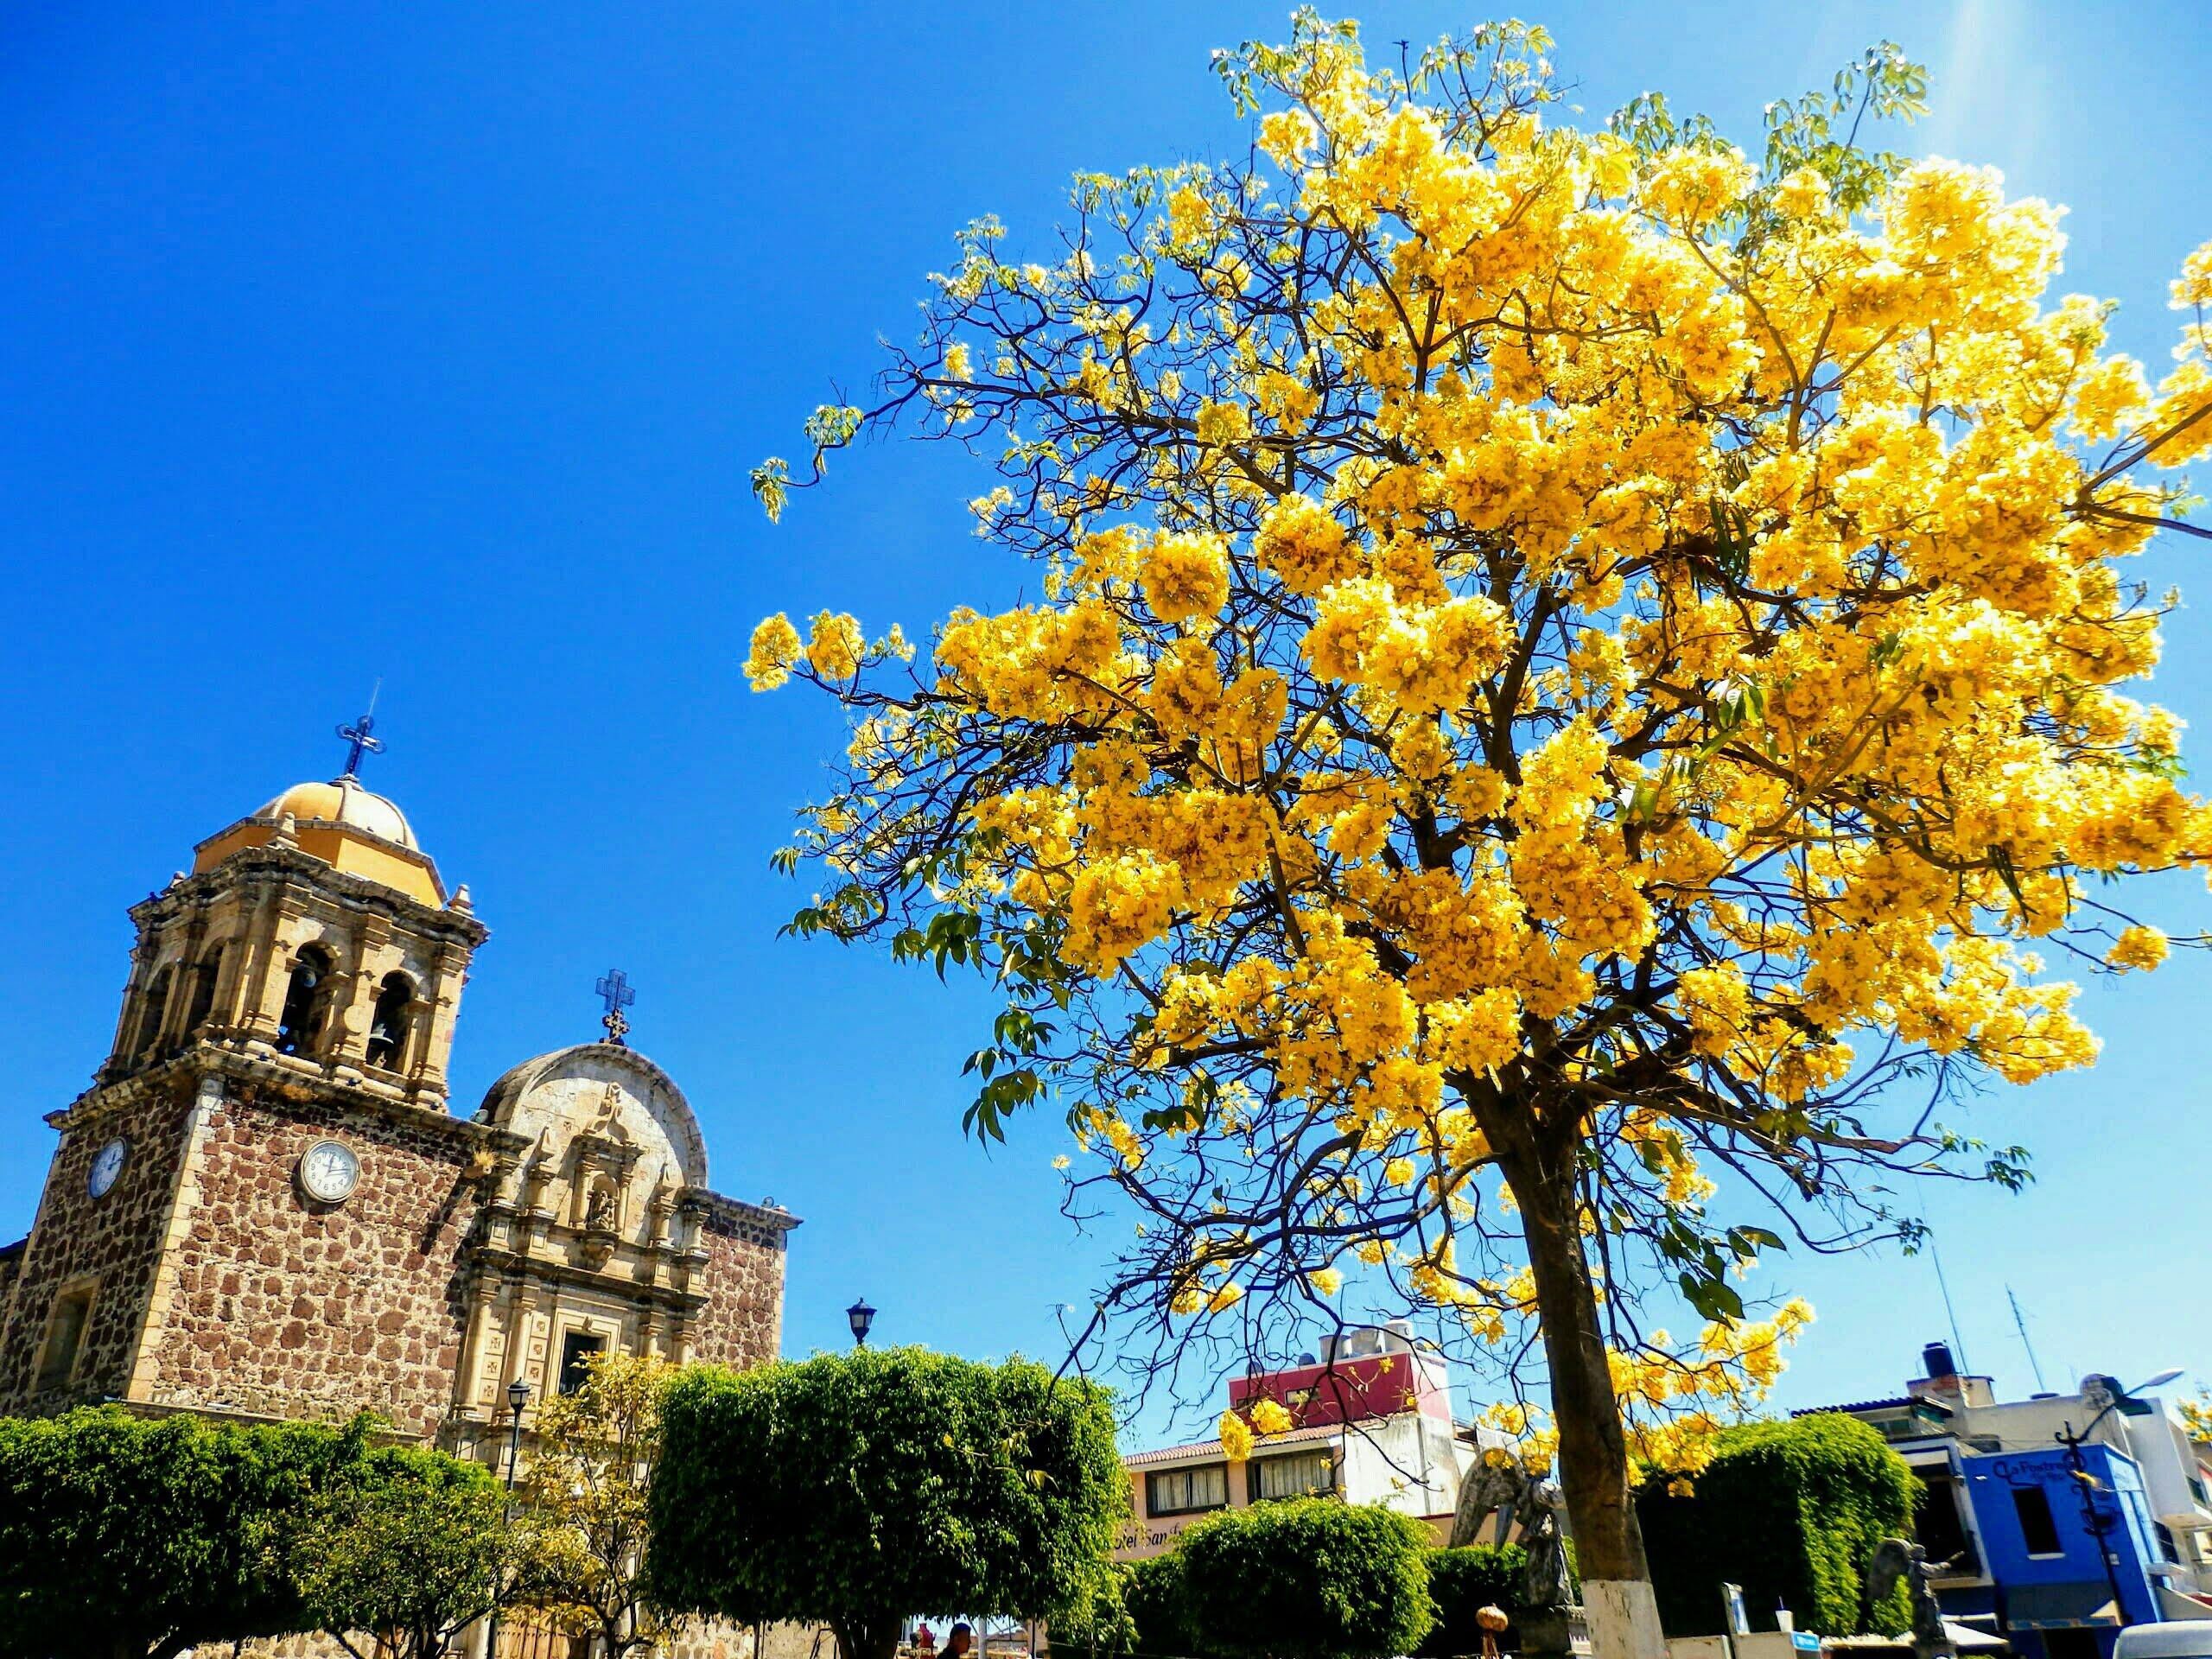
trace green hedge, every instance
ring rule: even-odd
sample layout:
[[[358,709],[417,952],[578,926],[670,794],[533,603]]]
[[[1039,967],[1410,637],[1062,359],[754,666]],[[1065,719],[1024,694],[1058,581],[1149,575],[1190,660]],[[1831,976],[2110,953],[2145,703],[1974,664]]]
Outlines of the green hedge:
[[[1331,1497],[1263,1503],[1217,1512],[1181,1531],[1172,1551],[1180,1586],[1173,1600],[1198,1652],[1229,1659],[1359,1659],[1410,1653],[1428,1632],[1435,1612],[1428,1593],[1428,1530],[1417,1520],[1375,1506],[1349,1504]]]
[[[1518,1601],[1526,1553],[1518,1544],[1485,1545],[1431,1550],[1427,1556],[1430,1594],[1436,1609],[1435,1623],[1415,1652],[1424,1659],[1443,1659],[1482,1652],[1482,1633],[1474,1616],[1484,1605],[1494,1605],[1511,1614]],[[1500,1640],[1500,1647],[1510,1650],[1518,1646],[1510,1630]]]
[[[1723,1628],[1720,1584],[1740,1584],[1753,1629],[1771,1629],[1777,1600],[1789,1607],[1800,1629],[1837,1636],[1860,1632],[1864,1570],[1873,1545],[1886,1535],[1910,1535],[1914,1480],[1906,1464],[1872,1427],[1839,1414],[1821,1414],[1792,1420],[1748,1424],[1723,1432],[1719,1452],[1688,1496],[1670,1495],[1663,1480],[1651,1480],[1638,1492],[1637,1507],[1662,1623],[1670,1636],[1717,1634]],[[1902,1604],[1877,1609],[1875,1628],[1891,1633],[1904,1627]]]
[[[345,1425],[217,1423],[189,1414],[145,1419],[111,1404],[43,1419],[0,1418],[0,1659],[42,1659],[52,1654],[156,1653],[317,1630],[329,1611],[322,1601],[349,1601],[359,1586],[328,1566],[335,1507],[344,1501],[378,1502],[402,1518],[415,1491],[460,1483],[490,1488],[489,1473],[437,1452],[377,1446],[382,1423],[365,1414]],[[433,1555],[450,1554],[443,1540],[434,1540]]]

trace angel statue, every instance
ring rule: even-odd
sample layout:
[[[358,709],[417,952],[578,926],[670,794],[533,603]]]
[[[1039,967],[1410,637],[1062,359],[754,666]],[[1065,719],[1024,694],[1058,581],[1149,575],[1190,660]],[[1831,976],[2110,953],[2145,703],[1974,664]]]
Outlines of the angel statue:
[[[1560,1526],[1561,1494],[1557,1483],[1529,1471],[1514,1454],[1493,1448],[1482,1451],[1461,1481],[1450,1541],[1452,1548],[1478,1543],[1485,1521],[1495,1512],[1497,1519],[1493,1541],[1498,1546],[1512,1541],[1516,1520],[1527,1556],[1521,1588],[1521,1605],[1533,1608],[1560,1608],[1571,1603],[1571,1588]]]
[[[1917,1659],[1957,1659],[1957,1649],[1946,1630],[1942,1611],[1932,1587],[1932,1580],[1948,1562],[1929,1563],[1923,1547],[1899,1537],[1883,1539],[1872,1552],[1865,1584],[1865,1604],[1868,1611],[1885,1599],[1900,1581],[1907,1583],[1912,1643]]]

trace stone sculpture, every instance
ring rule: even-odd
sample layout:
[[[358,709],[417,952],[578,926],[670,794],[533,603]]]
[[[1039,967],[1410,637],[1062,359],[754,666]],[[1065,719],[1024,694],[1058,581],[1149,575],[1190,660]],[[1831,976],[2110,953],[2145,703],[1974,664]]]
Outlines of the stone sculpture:
[[[1866,1602],[1869,1611],[1888,1597],[1900,1581],[1907,1583],[1912,1643],[1918,1659],[1957,1659],[1957,1649],[1946,1630],[1941,1609],[1932,1586],[1932,1580],[1945,1563],[1929,1563],[1922,1547],[1903,1538],[1883,1539],[1871,1554],[1865,1588]]]

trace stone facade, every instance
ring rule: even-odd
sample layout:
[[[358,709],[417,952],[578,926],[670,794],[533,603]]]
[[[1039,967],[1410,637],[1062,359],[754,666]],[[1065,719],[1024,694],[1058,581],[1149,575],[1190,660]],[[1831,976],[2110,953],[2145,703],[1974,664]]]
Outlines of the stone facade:
[[[541,1398],[594,1351],[630,1351],[746,1366],[778,1356],[788,1213],[713,1192],[696,1118],[672,1079],[619,1040],[580,1045],[524,1063],[499,1080],[472,1118],[447,1110],[447,1071],[462,984],[485,931],[462,889],[449,896],[397,809],[347,779],[297,787],[202,844],[194,871],[132,909],[139,936],[113,1049],[85,1095],[47,1120],[60,1137],[29,1238],[0,1252],[0,1413],[45,1412],[93,1398],[248,1419],[340,1418],[366,1408],[408,1439],[492,1460],[505,1445],[505,1388],[519,1378]]]

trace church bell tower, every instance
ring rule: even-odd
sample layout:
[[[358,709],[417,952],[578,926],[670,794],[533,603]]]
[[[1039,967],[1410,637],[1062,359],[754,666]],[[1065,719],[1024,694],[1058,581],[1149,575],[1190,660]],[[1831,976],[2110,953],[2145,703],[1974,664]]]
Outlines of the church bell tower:
[[[247,1421],[340,1420],[368,1409],[404,1439],[486,1459],[496,1454],[508,1389],[518,1382],[545,1396],[574,1383],[600,1352],[753,1365],[778,1353],[789,1211],[714,1192],[699,1121],[676,1082],[626,1040],[632,991],[620,972],[601,980],[606,1036],[548,1052],[505,1071],[472,1114],[448,1109],[448,1065],[461,992],[485,931],[461,889],[449,892],[398,807],[360,783],[360,757],[373,748],[367,718],[341,732],[353,747],[339,777],[291,787],[199,844],[191,869],[131,909],[137,937],[114,1040],[89,1090],[45,1121],[60,1136],[29,1238],[0,1249],[0,1414],[50,1413],[90,1399]]]
[[[266,1268],[303,1284],[357,1239],[380,1183],[429,1160],[455,1192],[484,1134],[447,1113],[448,1073],[456,1012],[474,951],[486,938],[463,888],[450,893],[397,806],[360,783],[360,758],[378,747],[367,718],[340,731],[353,748],[339,777],[294,785],[198,845],[191,869],[130,910],[137,934],[112,1046],[86,1094],[47,1120],[62,1136],[30,1237],[0,1258],[0,1410],[47,1409],[90,1397],[159,1403],[199,1397],[254,1414],[289,1414],[300,1404],[273,1385],[231,1401],[206,1337],[271,1301],[245,1294],[251,1269]],[[226,1270],[196,1274],[185,1267],[222,1227],[248,1234],[248,1246]],[[304,1346],[311,1314],[336,1314],[297,1295],[298,1315],[252,1333],[269,1347]]]

